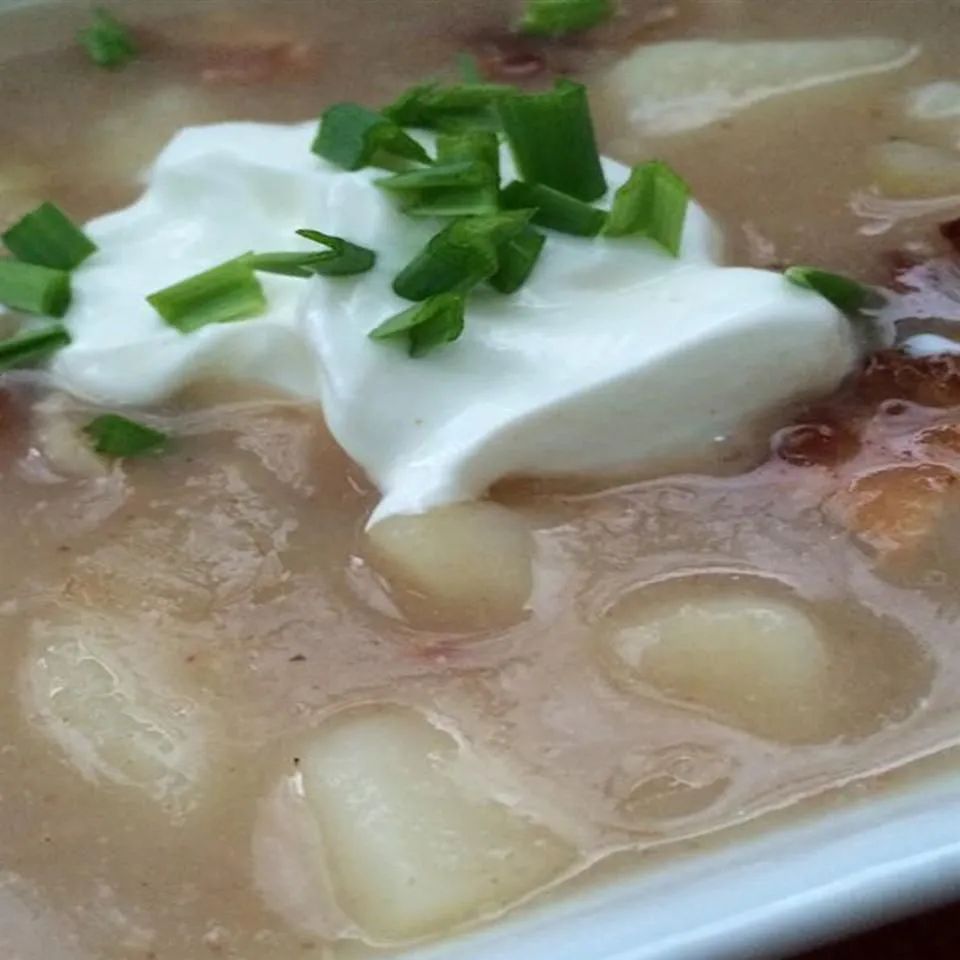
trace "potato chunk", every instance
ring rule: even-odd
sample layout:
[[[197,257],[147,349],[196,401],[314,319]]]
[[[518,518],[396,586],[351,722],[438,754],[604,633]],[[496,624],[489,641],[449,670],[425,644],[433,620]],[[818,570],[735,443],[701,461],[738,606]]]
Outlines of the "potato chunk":
[[[606,655],[613,658],[615,669],[631,681],[651,685],[667,697],[714,711],[721,719],[766,737],[788,741],[803,741],[816,737],[823,726],[822,708],[831,660],[819,627],[800,607],[786,601],[730,588],[726,591],[644,600],[642,592],[613,613],[605,635]]]
[[[472,771],[453,738],[416,713],[402,708],[387,707],[355,710],[328,722],[302,755],[301,767],[306,795],[321,829],[332,880],[340,905],[370,936],[393,941],[428,935],[505,907],[557,876],[573,862],[574,850],[550,830],[493,797],[481,771]]]
[[[533,544],[530,532],[518,516],[504,507],[488,502],[469,502],[436,509],[426,514],[390,517],[370,528],[368,535],[373,561],[391,582],[414,594],[405,598],[417,613],[431,612],[444,616],[455,614],[459,620],[479,624],[508,621],[517,617],[531,593]]]
[[[876,147],[871,154],[871,166],[874,183],[885,196],[896,198],[926,198],[960,193],[960,153],[905,140],[893,140]]]

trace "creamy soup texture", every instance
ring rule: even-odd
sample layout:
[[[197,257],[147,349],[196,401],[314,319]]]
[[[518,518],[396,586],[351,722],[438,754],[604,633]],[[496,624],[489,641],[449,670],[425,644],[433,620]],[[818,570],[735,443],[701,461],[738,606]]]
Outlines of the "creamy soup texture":
[[[83,427],[106,410],[94,396],[72,394],[44,364],[0,374],[0,676],[0,944],[10,960],[289,960],[397,956],[410,945],[496,918],[609,861],[724,830],[946,750],[957,743],[960,489],[960,89],[955,50],[960,3],[944,0],[626,0],[596,29],[559,38],[530,38],[510,30],[522,5],[502,0],[128,1],[111,8],[133,30],[141,53],[122,71],[98,70],[72,38],[89,19],[87,4],[5,5],[0,46],[0,221],[5,227],[48,198],[82,221],[132,203],[156,154],[181,128],[227,120],[300,124],[341,99],[380,106],[426,76],[455,80],[457,54],[472,53],[484,78],[541,90],[562,75],[588,84],[602,152],[627,166],[658,156],[682,174],[725,238],[725,263],[774,270],[809,262],[883,290],[855,334],[864,351],[837,392],[756,417],[675,465],[611,478],[502,478],[485,497],[367,524],[382,493],[334,439],[316,399],[247,379],[207,376],[128,415],[171,436],[166,450],[147,457],[110,459],[95,452]],[[713,382],[761,380],[789,360],[781,348],[755,368],[726,357]],[[22,318],[0,313],[5,336]]]

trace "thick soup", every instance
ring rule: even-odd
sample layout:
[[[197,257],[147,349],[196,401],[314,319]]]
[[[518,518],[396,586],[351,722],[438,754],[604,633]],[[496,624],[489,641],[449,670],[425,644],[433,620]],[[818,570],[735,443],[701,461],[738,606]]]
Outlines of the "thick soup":
[[[8,5],[0,34],[0,217],[7,252],[0,261],[0,623],[0,940],[5,960],[329,960],[384,955],[497,917],[622,853],[679,845],[955,746],[960,715],[960,83],[955,70],[960,5],[949,0],[626,0],[621,4],[412,0],[129,0],[93,17],[86,3]]]

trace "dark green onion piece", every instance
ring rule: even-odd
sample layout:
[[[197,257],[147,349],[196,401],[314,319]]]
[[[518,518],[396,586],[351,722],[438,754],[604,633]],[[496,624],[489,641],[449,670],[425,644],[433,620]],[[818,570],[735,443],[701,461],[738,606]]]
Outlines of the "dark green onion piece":
[[[106,69],[120,69],[137,56],[138,50],[128,30],[107,11],[98,7],[94,12],[91,25],[78,33],[77,39],[95,64]]]
[[[70,276],[68,272],[10,259],[0,259],[0,304],[15,310],[61,318],[68,309],[71,298]]]
[[[390,119],[361,105],[347,102],[333,105],[324,112],[317,135],[312,146],[313,152],[334,164],[348,170],[356,170],[369,165],[378,165],[398,159],[429,163],[429,156],[422,146]]]
[[[41,329],[18,335],[0,342],[0,370],[5,370],[24,365],[43,358],[69,344],[72,340],[63,324],[56,323]]]
[[[2,234],[2,240],[11,253],[21,261],[62,270],[72,270],[97,250],[96,245],[54,204],[47,202],[28,213]]]
[[[409,352],[412,357],[421,357],[435,348],[458,339],[464,328],[465,301],[462,294],[444,293],[433,296],[421,303],[415,305],[390,318],[369,333],[370,338],[377,340],[388,340],[402,337],[407,340]]]
[[[186,334],[210,324],[233,322],[262,313],[266,306],[266,299],[262,288],[254,273],[250,254],[217,266],[150,295],[146,298],[169,325]]]
[[[327,235],[311,229],[296,230],[298,235],[330,248],[320,252],[305,251],[251,254],[250,263],[255,271],[305,278],[316,275],[331,276],[345,276],[358,274],[370,270],[376,262],[376,255],[373,251],[335,236]]]
[[[666,164],[660,161],[650,161],[634,168],[627,182],[616,192],[603,233],[607,236],[643,235],[655,241],[675,257],[679,255],[690,192],[686,182]]]
[[[584,201],[594,201],[606,192],[606,183],[599,156],[585,86],[566,80],[559,80],[552,91],[538,94],[513,93],[500,99],[498,105],[499,114],[522,180],[526,182],[543,184]]]
[[[165,434],[117,414],[105,414],[96,418],[84,427],[84,431],[91,439],[94,450],[100,454],[115,457],[134,457],[156,452],[165,446],[168,439]]]
[[[531,184],[515,181],[506,187],[501,194],[501,203],[505,209],[536,209],[531,222],[560,232],[580,236],[596,236],[604,226],[607,216],[606,212],[561,192],[540,184]]]
[[[492,115],[491,109],[506,95],[515,89],[507,85],[488,83],[467,83],[445,86],[434,83],[413,86],[382,110],[383,115],[400,125],[444,130],[449,124],[465,123],[475,126],[490,126]]]
[[[543,235],[528,225],[519,234],[503,243],[498,249],[499,270],[488,279],[489,284],[500,293],[511,294],[520,288],[530,276],[539,258],[546,240]]]
[[[479,66],[477,59],[473,54],[464,51],[457,54],[456,60],[459,73],[462,81],[468,84],[479,84],[483,82],[483,78]]]
[[[785,276],[793,284],[815,291],[844,313],[855,313],[866,306],[872,295],[871,289],[849,278],[812,267],[794,266],[786,269]]]
[[[393,282],[393,289],[398,295],[410,300],[423,301],[438,294],[452,292],[464,293],[479,283],[495,274],[499,268],[498,250],[503,243],[520,233],[529,222],[532,210],[504,212],[455,220],[431,239],[422,251],[400,273]]]
[[[527,0],[522,18],[519,23],[519,28],[522,32],[537,34],[559,35],[589,29],[611,16],[613,9],[612,0]]]

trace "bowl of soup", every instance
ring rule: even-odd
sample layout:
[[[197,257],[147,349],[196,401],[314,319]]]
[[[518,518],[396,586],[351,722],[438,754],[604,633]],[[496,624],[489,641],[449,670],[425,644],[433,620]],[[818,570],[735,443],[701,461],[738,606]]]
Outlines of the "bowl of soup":
[[[951,896],[960,884],[956,779],[960,482],[960,90],[953,62],[960,7],[944,0],[526,0],[115,1],[104,8],[53,0],[0,3],[0,235],[0,511],[4,688],[0,750],[0,938],[16,960],[360,960],[364,958],[623,960],[769,956]]]

